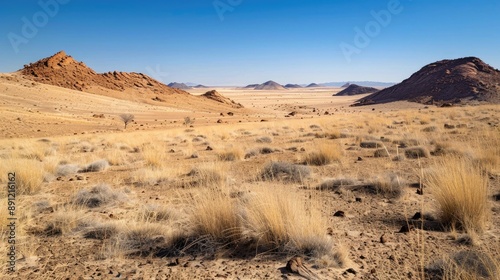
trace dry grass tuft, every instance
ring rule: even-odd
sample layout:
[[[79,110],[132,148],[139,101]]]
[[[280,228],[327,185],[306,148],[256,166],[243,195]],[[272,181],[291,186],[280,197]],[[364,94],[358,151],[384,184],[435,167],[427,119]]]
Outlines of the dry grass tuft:
[[[463,250],[465,251],[460,251],[436,263],[431,266],[426,268],[426,274],[432,279],[455,280],[462,280],[497,279],[500,275],[500,263],[490,254],[486,252],[477,250]]]
[[[15,158],[10,158],[1,161],[0,166],[0,171],[2,175],[2,179],[0,181],[7,182],[7,173],[15,173],[16,191],[16,195],[29,195],[37,193],[41,188],[42,184],[44,180],[44,168],[42,163],[37,160],[33,159]]]
[[[405,149],[405,156],[408,158],[416,159],[419,158],[426,158],[430,157],[430,153],[428,149],[424,147],[420,146],[416,147],[413,147]]]
[[[207,187],[216,186],[221,186],[225,182],[226,178],[223,166],[219,164],[215,164],[211,166],[210,165],[197,167],[192,170],[186,175],[192,179],[188,182],[188,186],[203,186]]]
[[[219,160],[224,161],[234,161],[243,159],[244,155],[244,153],[242,149],[238,148],[230,148],[220,153],[218,153],[218,156]]]
[[[57,176],[65,176],[77,174],[81,167],[76,164],[59,164],[56,169],[55,174]]]
[[[439,206],[442,222],[446,225],[465,229],[468,232],[482,232],[485,228],[489,214],[488,195],[488,179],[480,167],[469,159],[461,157],[448,157],[438,160],[435,168],[425,176],[425,185],[429,186],[436,199]]]
[[[106,160],[102,159],[91,163],[84,168],[79,171],[80,172],[99,172],[107,170],[109,167],[109,162]]]
[[[310,168],[308,166],[293,164],[285,162],[272,162],[267,165],[264,168],[259,177],[264,180],[280,180],[301,183],[306,178],[310,176],[311,172]]]
[[[123,200],[127,197],[124,193],[111,189],[108,185],[104,184],[100,184],[95,186],[89,190],[85,189],[80,190],[74,197],[74,204],[86,206],[90,208],[94,208],[98,207],[118,201]]]
[[[371,184],[377,194],[380,194],[389,198],[397,198],[401,197],[404,193],[404,183],[400,177],[394,174],[387,174],[389,175],[380,176],[371,182]]]
[[[170,230],[167,227],[160,224],[152,223],[131,223],[123,226],[119,233],[112,237],[112,241],[113,249],[117,251],[120,254],[127,256],[150,256],[156,254],[164,248],[168,248],[168,238],[171,234]]]
[[[342,150],[339,144],[335,142],[325,142],[318,143],[316,151],[310,153],[306,155],[305,159],[304,159],[307,164],[312,165],[320,166],[329,164],[335,161],[340,161],[342,154]]]
[[[191,217],[194,228],[194,234],[197,236],[206,236],[215,241],[222,242],[233,242],[241,239],[242,233],[241,221],[239,215],[237,200],[230,197],[230,194],[226,191],[220,188],[209,188],[198,193],[194,200],[194,208]]]
[[[306,206],[301,197],[283,187],[278,187],[271,190],[267,189],[250,197],[246,206],[245,219],[246,225],[255,237],[257,243],[257,247],[263,250],[275,250],[283,252],[296,253],[301,253],[316,256],[323,256],[331,253],[333,249],[333,241],[326,233],[326,225],[319,211],[315,208],[311,206]]]

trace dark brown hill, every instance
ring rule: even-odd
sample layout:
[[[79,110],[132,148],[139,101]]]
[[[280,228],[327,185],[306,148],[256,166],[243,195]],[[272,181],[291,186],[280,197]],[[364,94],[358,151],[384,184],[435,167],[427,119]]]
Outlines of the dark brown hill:
[[[355,84],[350,84],[348,87],[334,95],[335,96],[347,96],[356,95],[360,94],[373,93],[378,91],[378,89],[371,87],[367,87],[359,86]]]
[[[460,59],[438,61],[425,66],[420,70],[412,75],[401,83],[377,92],[359,100],[355,105],[362,105],[382,103],[404,100],[428,104],[444,102],[456,102],[472,100],[484,101],[492,103],[500,103],[500,72],[476,57],[458,58]]]

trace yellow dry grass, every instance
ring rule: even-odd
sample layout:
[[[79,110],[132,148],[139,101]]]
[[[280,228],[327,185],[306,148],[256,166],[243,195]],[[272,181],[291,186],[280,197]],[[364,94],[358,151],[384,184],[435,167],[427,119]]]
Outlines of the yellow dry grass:
[[[437,202],[442,222],[450,226],[455,226],[464,229],[469,232],[484,232],[489,215],[488,188],[488,179],[479,165],[467,158],[461,157],[447,157],[438,160],[435,167],[425,176],[425,182],[431,190]]]
[[[343,153],[341,148],[338,142],[330,141],[318,141],[315,146],[315,150],[311,152],[306,155],[304,160],[307,164],[312,165],[320,166],[329,164],[335,161],[340,161]]]

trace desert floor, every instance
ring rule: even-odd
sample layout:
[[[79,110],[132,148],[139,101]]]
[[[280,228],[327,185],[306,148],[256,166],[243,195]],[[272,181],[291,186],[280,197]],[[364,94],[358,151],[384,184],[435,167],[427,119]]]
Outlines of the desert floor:
[[[16,172],[17,193],[16,198],[16,273],[7,272],[7,259],[2,259],[2,278],[31,279],[423,279],[425,272],[469,251],[494,260],[500,258],[500,108],[496,105],[462,106],[444,108],[404,102],[364,107],[348,107],[358,97],[331,97],[339,88],[299,89],[267,92],[232,88],[216,88],[219,93],[244,105],[244,110],[218,106],[207,108],[202,104],[158,105],[68,90],[28,81],[12,74],[1,74],[0,79],[0,182],[4,186],[0,192],[2,256],[7,255],[7,172]],[[487,187],[484,225],[476,230],[443,228],[434,190],[426,185],[430,173],[459,158],[472,165]],[[303,257],[305,269],[299,269],[300,275],[285,269],[286,262],[297,254]],[[123,113],[135,114],[135,120],[125,130],[119,116]],[[198,96],[207,90],[196,89],[189,91]],[[471,265],[467,258],[456,262]],[[418,211],[424,218],[414,217]]]

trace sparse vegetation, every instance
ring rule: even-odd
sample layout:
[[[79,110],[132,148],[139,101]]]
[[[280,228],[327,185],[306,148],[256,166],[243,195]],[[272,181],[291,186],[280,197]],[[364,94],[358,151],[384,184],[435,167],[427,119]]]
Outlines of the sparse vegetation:
[[[305,162],[310,165],[314,165],[318,166],[325,165],[329,164],[335,161],[340,161],[342,155],[342,151],[338,143],[334,142],[322,142],[317,145],[316,151],[310,152],[305,158]]]
[[[122,121],[124,124],[124,129],[126,129],[128,124],[134,120],[135,116],[132,114],[122,114],[119,116]]]
[[[425,175],[425,184],[428,185],[437,201],[441,219],[444,224],[450,227],[462,228],[468,232],[484,232],[489,215],[488,196],[488,180],[483,171],[478,165],[467,158],[461,157],[446,157],[448,158],[438,160],[435,167]]]
[[[104,184],[100,184],[95,186],[90,189],[82,189],[75,195],[74,199],[74,203],[78,205],[82,205],[90,208],[94,208],[109,204],[113,202],[124,200],[127,197],[124,193],[111,189],[108,185]]]
[[[294,164],[283,162],[271,162],[265,166],[263,170],[259,176],[264,180],[281,180],[300,183],[306,178],[310,176],[311,172],[310,168],[306,166]]]

